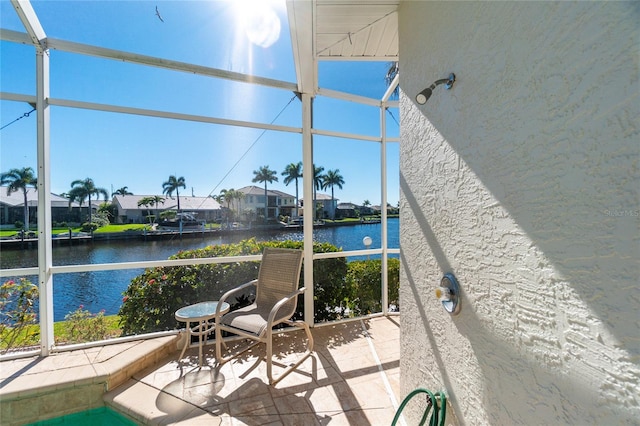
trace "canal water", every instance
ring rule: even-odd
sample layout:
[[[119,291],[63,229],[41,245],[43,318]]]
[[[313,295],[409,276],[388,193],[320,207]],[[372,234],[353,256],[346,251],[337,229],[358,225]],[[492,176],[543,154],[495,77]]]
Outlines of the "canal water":
[[[234,243],[251,237],[245,233],[234,235],[215,236],[206,234],[201,238],[185,238],[181,239],[145,241],[141,240],[122,240],[100,241],[70,245],[54,245],[53,250],[53,265],[68,265],[114,263],[159,260],[164,260],[182,250],[201,248],[211,245]],[[104,309],[105,315],[117,314],[122,302],[122,294],[134,277],[142,273],[144,269],[130,270],[98,271],[58,274],[54,275],[54,321],[64,320],[65,315],[75,310],[81,305],[94,314]],[[364,224],[350,226],[328,227],[320,227],[314,230],[314,241],[330,243],[346,251],[365,249],[363,238],[368,235],[372,240],[371,249],[381,248],[381,224]],[[3,250],[0,257],[1,268],[6,269],[37,266],[37,249]],[[276,240],[290,240],[303,241],[302,231],[283,231],[256,236],[257,241]],[[399,220],[391,217],[388,221],[388,248],[399,248]],[[32,282],[37,283],[37,276],[31,276]]]

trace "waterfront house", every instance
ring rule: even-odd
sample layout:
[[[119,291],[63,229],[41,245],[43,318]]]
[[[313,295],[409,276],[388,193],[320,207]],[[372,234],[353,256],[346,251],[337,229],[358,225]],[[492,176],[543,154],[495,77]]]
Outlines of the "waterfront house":
[[[322,193],[316,193],[314,199],[315,197],[315,203],[317,207],[318,219],[328,218],[332,217],[331,211],[332,213],[337,207],[338,198],[332,199],[330,195]],[[300,204],[302,208],[304,205],[304,198],[300,198]]]
[[[151,197],[148,195],[114,195],[111,202],[117,207],[117,223],[149,223],[148,215],[153,215],[160,214],[165,211],[173,211],[177,212],[177,197],[161,196],[163,200],[157,205],[139,205],[138,203],[144,198]],[[210,197],[197,197],[180,195],[180,204],[182,212],[189,212],[194,213],[196,218],[208,222],[212,222],[220,220],[223,214],[222,208],[218,202]]]
[[[24,222],[24,198],[22,190],[15,191],[8,195],[7,193],[8,187],[2,186],[0,189],[0,226],[8,226],[13,227],[16,221]],[[88,205],[85,203],[81,208],[78,202],[73,202],[70,204],[68,199],[55,194],[51,194],[51,214],[52,222],[56,223],[77,224],[81,223],[81,217],[87,217],[88,213]],[[27,188],[27,202],[29,209],[29,221],[31,225],[35,226],[37,222],[38,198],[37,188]],[[96,211],[100,203],[93,203],[91,208]]]
[[[276,219],[280,216],[290,216],[295,213],[295,196],[276,190],[267,189],[267,219]],[[249,212],[256,218],[265,215],[265,193],[264,189],[254,185],[250,185],[237,190],[245,195],[239,202],[239,210],[244,215]]]

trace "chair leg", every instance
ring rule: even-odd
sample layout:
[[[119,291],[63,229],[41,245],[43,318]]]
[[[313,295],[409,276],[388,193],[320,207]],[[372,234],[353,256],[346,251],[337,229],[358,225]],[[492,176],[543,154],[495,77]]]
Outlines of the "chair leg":
[[[221,365],[223,364],[222,360],[221,349],[222,334],[217,320],[216,318],[215,335],[215,353],[216,361]]]
[[[262,342],[260,340],[256,340],[242,349],[227,356],[223,356],[221,347],[224,346],[225,350],[228,349],[226,343],[222,341],[222,337],[221,330],[216,329],[216,359],[219,365],[223,365],[229,361],[249,350]],[[245,338],[249,339],[248,337]]]
[[[307,323],[303,321],[285,321],[288,325],[304,329],[307,337],[307,346],[305,351],[301,357],[292,365],[286,368],[282,374],[274,380],[272,374],[272,339],[267,339],[267,373],[270,385],[275,385],[293,371],[312,354],[313,350],[314,342],[310,329]]]
[[[266,333],[266,352],[267,374],[269,384],[274,384],[272,373],[272,365],[273,343],[273,333],[271,329],[268,329]]]

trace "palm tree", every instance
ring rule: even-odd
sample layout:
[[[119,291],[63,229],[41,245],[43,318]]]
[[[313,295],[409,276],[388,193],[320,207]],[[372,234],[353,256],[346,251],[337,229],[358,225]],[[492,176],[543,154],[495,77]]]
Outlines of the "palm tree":
[[[221,189],[219,197],[219,201],[221,204],[224,203],[226,204],[228,209],[230,209],[230,203],[231,203],[233,199],[233,195],[235,191],[232,187],[231,189]]]
[[[170,175],[167,181],[162,184],[163,189],[163,193],[171,197],[174,191],[176,192],[177,202],[177,209],[179,213],[181,209],[180,206],[179,188],[186,189],[186,185],[184,177],[177,178],[173,175]]]
[[[7,172],[0,175],[0,185],[8,185],[7,190],[7,195],[11,195],[11,193],[21,190],[23,194],[23,212],[24,216],[23,227],[24,231],[29,231],[29,213],[27,197],[27,187],[30,186],[35,187],[37,183],[37,179],[34,175],[34,170],[30,167],[19,169],[12,169]]]
[[[339,173],[339,169],[331,170],[327,171],[326,175],[323,176],[323,188],[331,187],[331,202],[332,208],[334,205],[334,186],[336,186],[340,189],[342,189],[342,185],[345,183],[343,177]],[[335,206],[332,211],[332,219],[335,219]]]
[[[245,199],[246,195],[242,191],[236,190],[231,190],[232,192],[232,198],[236,203],[236,211],[238,215],[239,217],[240,215],[240,211],[241,201]]]
[[[364,201],[362,205],[365,208],[362,210],[367,210],[367,214],[368,212],[368,207],[372,205],[371,204],[369,200],[368,199],[364,200]]]
[[[125,187],[122,187],[113,192],[112,195],[120,195],[124,196],[129,195],[133,195],[133,193],[128,191],[128,187],[127,186],[123,186]]]
[[[284,177],[285,175],[284,184],[288,186],[292,181],[295,181],[296,191],[296,216],[299,216],[298,208],[299,202],[298,180],[303,177],[302,162],[292,163],[288,164],[282,174]]]
[[[229,224],[229,217],[231,213],[230,205],[233,200],[233,195],[235,191],[232,187],[231,189],[221,189],[219,197],[218,195],[218,200],[221,205],[226,204],[227,209],[225,212],[225,217],[227,225]]]
[[[155,213],[155,218],[159,218],[158,214],[157,207],[160,204],[164,204],[165,200],[163,197],[156,195],[152,196],[148,196],[143,198],[139,200],[137,204],[139,207],[142,206],[155,206],[156,214]],[[150,225],[152,223],[151,219],[150,221]]]
[[[268,168],[270,167],[268,166],[263,166],[259,169],[253,171],[254,175],[252,182],[256,183],[257,182],[264,183],[265,199],[265,211],[264,220],[266,223],[268,212],[267,183],[273,183],[274,181],[278,181],[277,172]]]
[[[314,164],[314,176],[313,180],[314,186],[313,200],[314,214],[314,221],[317,215],[316,202],[317,204],[317,190],[322,188],[323,181],[323,177],[322,172],[324,171],[324,167],[321,166],[317,167]]]
[[[96,199],[100,195],[104,195],[104,200],[106,201],[108,197],[107,191],[103,188],[96,187],[92,179],[90,177],[83,180],[76,180],[71,183],[71,189],[69,192],[69,205],[70,207],[72,202],[77,201],[81,207],[85,199],[88,199],[88,206],[89,210],[88,215],[88,221],[90,225],[92,221],[92,205],[91,200],[93,195],[96,195]]]

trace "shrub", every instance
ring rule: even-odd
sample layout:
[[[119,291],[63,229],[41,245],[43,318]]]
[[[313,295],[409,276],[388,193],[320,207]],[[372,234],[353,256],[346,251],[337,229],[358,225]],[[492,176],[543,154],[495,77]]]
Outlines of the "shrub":
[[[86,222],[82,224],[80,230],[83,232],[91,232],[97,230],[99,227],[97,223],[94,222],[90,223]]]
[[[123,302],[119,314],[123,334],[143,333],[178,328],[181,324],[175,320],[174,313],[179,308],[205,300],[218,300],[227,290],[257,278],[260,262],[242,262],[149,268],[133,279],[123,295]],[[346,317],[381,311],[381,260],[356,261],[347,263],[345,257],[322,259],[314,261],[314,322],[337,320]],[[250,239],[234,244],[210,246],[204,248],[180,252],[169,259],[190,259],[212,257],[253,255],[262,253],[264,246],[303,249],[303,241],[278,241],[260,242]],[[388,259],[389,302],[397,304],[399,281],[399,259]],[[329,243],[314,243],[314,253],[337,252],[342,250]],[[304,298],[300,297],[295,319],[303,319]],[[304,265],[301,274],[301,286],[303,281]],[[238,299],[236,303],[244,302]]]
[[[22,229],[24,227],[24,223],[22,221],[18,220],[14,222],[14,227],[17,229]]]
[[[381,270],[382,264],[381,260],[367,260],[365,261],[354,261],[349,263],[346,281],[349,294],[344,295],[349,299],[345,300],[353,316],[364,315],[382,311],[382,293]],[[399,288],[399,260],[394,258],[389,258],[387,266],[388,270],[387,274],[388,284],[388,297],[389,303],[398,306]]]
[[[174,316],[175,311],[181,307],[205,300],[218,300],[223,293],[234,287],[257,278],[259,267],[259,261],[221,264],[209,264],[151,268],[133,279],[124,294],[122,307],[119,312],[123,334],[151,332],[175,328],[179,326]],[[341,312],[334,312],[330,307],[339,305],[346,272],[346,258],[320,260],[314,263],[315,311],[316,321],[338,318]],[[295,241],[282,241],[256,242],[254,238],[234,244],[219,245],[180,252],[169,259],[187,259],[211,257],[252,255],[261,253],[265,246],[302,249],[304,243]],[[323,243],[314,243],[314,252],[335,252],[340,250],[331,244]],[[304,304],[301,297],[296,316],[301,318]]]
[[[90,341],[103,340],[109,337],[109,330],[104,315],[104,309],[97,314],[93,314],[89,311],[84,309],[82,304],[75,311],[71,312],[65,316],[68,336],[70,343],[78,343]]]
[[[39,328],[31,326],[36,323],[36,301],[38,297],[38,287],[25,278],[20,278],[18,282],[11,280],[4,282],[0,287],[0,345],[5,351],[14,347],[23,346],[23,342],[30,342],[39,332]]]

